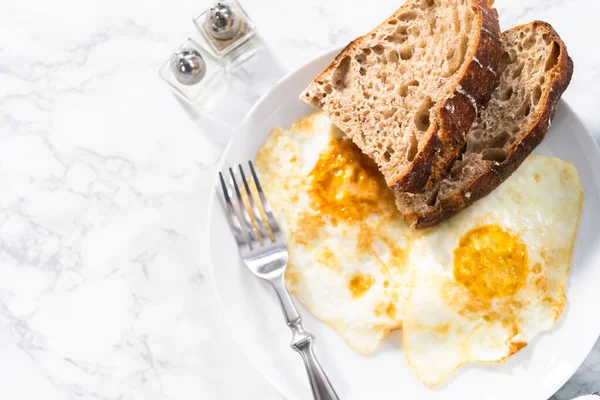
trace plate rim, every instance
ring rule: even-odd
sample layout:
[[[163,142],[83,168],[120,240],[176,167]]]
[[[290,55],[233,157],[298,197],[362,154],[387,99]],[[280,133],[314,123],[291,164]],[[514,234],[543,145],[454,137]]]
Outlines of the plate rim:
[[[245,133],[248,122],[256,112],[279,87],[303,69],[323,58],[334,58],[345,46],[334,46],[320,53],[313,58],[287,73],[262,95],[249,110],[238,126],[239,128],[226,145],[216,166],[216,171],[221,171],[228,155],[235,142]],[[211,285],[218,307],[219,315],[223,315],[225,311],[225,305],[214,278],[214,271],[216,267],[213,262],[213,255],[211,243],[212,220],[211,216],[215,209],[218,198],[218,181],[216,172],[210,185],[211,191],[208,203],[207,215],[208,221],[206,225],[208,252],[208,265],[211,276]],[[232,319],[224,318],[228,330],[236,346],[240,351],[242,355],[266,382],[271,387],[281,396],[287,400],[287,395],[279,385],[268,375],[263,372],[240,343],[240,339],[236,335]],[[541,392],[542,398],[547,399],[555,394],[570,380],[583,364],[591,352],[600,337],[600,318],[596,328],[598,333],[586,348],[585,355],[580,362],[575,362],[571,371],[553,385],[549,385],[549,393]],[[593,143],[593,151],[600,157],[600,146],[593,137],[581,118],[564,98],[560,98],[560,102],[567,112],[571,113],[582,126],[587,138]],[[600,247],[596,247],[594,252],[600,254]],[[600,259],[595,264],[600,264]]]

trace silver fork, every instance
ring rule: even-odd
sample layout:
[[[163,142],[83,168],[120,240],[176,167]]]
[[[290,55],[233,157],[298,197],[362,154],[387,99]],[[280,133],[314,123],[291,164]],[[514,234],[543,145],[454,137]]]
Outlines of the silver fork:
[[[301,317],[294,305],[284,282],[284,274],[288,261],[288,252],[283,235],[269,206],[251,161],[248,161],[249,167],[266,218],[264,222],[256,201],[251,193],[250,187],[242,166],[238,165],[240,177],[253,215],[251,216],[243,202],[241,190],[233,170],[229,167],[229,172],[235,195],[233,196],[221,172],[219,174],[229,220],[243,260],[246,265],[254,275],[269,282],[277,294],[286,321],[293,334],[290,346],[302,356],[309,379],[314,398],[318,400],[340,400],[317,359],[313,347],[315,336],[304,330],[301,321]],[[267,223],[272,235],[271,236],[264,223]],[[242,223],[237,213],[242,214]]]

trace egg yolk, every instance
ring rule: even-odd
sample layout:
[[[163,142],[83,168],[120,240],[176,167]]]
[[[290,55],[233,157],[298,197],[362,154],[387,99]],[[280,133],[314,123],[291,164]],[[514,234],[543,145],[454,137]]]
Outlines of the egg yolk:
[[[515,294],[524,283],[528,274],[527,251],[525,244],[515,235],[496,225],[489,225],[472,229],[462,237],[454,253],[454,276],[457,282],[461,283],[476,297],[487,300],[508,296]]]
[[[367,156],[362,153],[351,141],[340,138],[334,138],[330,144],[330,150],[320,156],[310,175],[311,179],[310,195],[313,200],[316,210],[331,217],[334,224],[339,220],[350,221],[357,221],[365,219],[370,213],[378,213],[379,208],[394,204],[393,195],[387,186],[375,163]]]
[[[349,283],[349,289],[351,293],[353,298],[357,298],[363,296],[371,287],[374,283],[375,279],[372,275],[366,274],[357,274],[352,277]]]

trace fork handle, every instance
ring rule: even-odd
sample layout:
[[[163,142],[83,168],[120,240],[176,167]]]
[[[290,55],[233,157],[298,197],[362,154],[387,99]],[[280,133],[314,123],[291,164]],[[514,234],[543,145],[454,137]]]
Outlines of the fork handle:
[[[311,388],[315,400],[340,400],[316,357],[313,347],[314,340],[314,336],[304,330],[301,324],[301,320],[298,320],[296,324],[289,325],[293,333],[293,337],[291,347],[301,355],[308,375]]]
[[[315,400],[340,400],[323,369],[318,361],[314,352],[313,344],[315,339],[314,335],[304,330],[301,318],[287,290],[283,277],[271,282],[278,296],[287,323],[293,334],[290,346],[301,355],[308,375],[311,388]]]
[[[288,325],[301,320],[301,317],[298,312],[286,287],[283,274],[270,281],[275,291],[280,302],[281,307],[285,318]]]

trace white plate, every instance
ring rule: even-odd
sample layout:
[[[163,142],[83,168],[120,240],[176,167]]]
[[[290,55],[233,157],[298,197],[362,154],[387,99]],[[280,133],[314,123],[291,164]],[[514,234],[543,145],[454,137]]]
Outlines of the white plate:
[[[572,110],[565,103],[561,103],[552,127],[543,143],[536,149],[536,153],[555,156],[573,163],[578,171],[585,191],[582,215],[567,290],[568,306],[554,329],[544,334],[503,364],[465,366],[438,389],[430,389],[419,382],[408,366],[400,346],[387,339],[372,356],[359,356],[327,326],[317,320],[303,307],[299,306],[306,328],[316,335],[318,356],[342,399],[348,400],[383,399],[506,399],[529,399],[546,400],[566,382],[584,360],[600,333],[600,318],[596,311],[599,300],[600,268],[600,234],[598,226],[600,222],[600,153],[595,143]],[[225,317],[229,320],[233,335],[250,360],[274,387],[288,399],[310,399],[311,395],[301,358],[289,348],[290,335],[273,294],[265,284],[252,276],[242,264],[225,216],[215,192],[209,210],[210,257],[215,285]],[[274,125],[284,127],[312,110],[298,99],[299,93],[333,58],[338,51],[332,51],[314,60],[282,80],[256,104],[244,122],[244,127],[228,146],[224,156],[224,166],[234,165],[254,157],[263,140]]]

